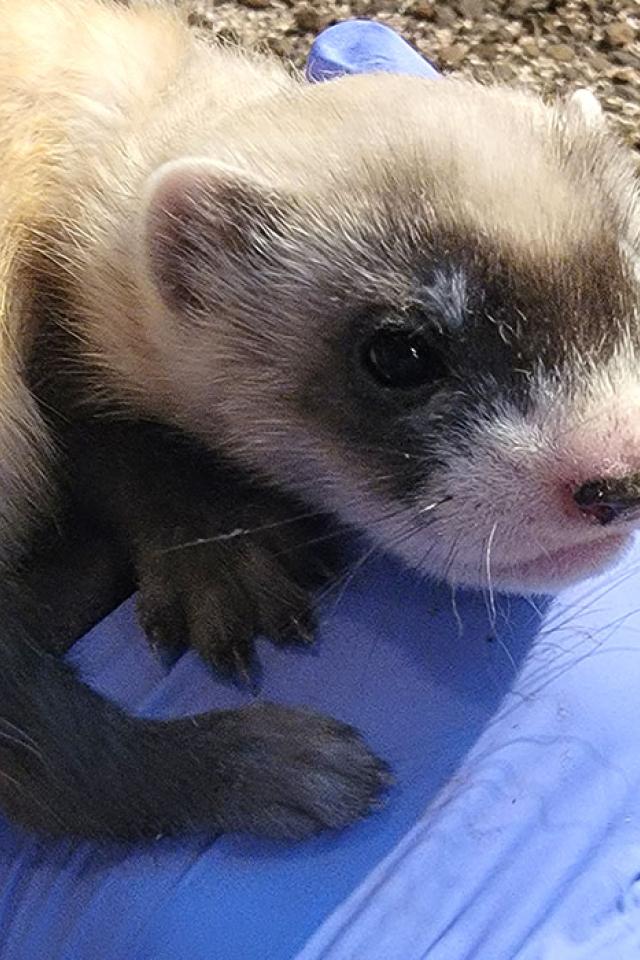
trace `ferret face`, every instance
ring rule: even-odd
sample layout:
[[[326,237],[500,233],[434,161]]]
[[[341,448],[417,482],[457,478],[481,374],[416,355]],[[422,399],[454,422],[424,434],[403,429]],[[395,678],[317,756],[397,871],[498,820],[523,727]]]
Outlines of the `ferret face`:
[[[640,342],[637,211],[629,164],[607,137],[570,110],[545,113],[535,100],[529,114],[505,95],[506,123],[486,126],[491,145],[469,154],[462,117],[443,142],[394,122],[372,155],[364,147],[324,164],[304,190],[286,189],[206,162],[180,163],[158,174],[151,187],[146,227],[150,273],[175,322],[183,326],[190,387],[185,420],[212,444],[224,443],[240,460],[359,528],[422,571],[459,583],[523,591],[546,591],[594,571],[622,551],[640,520]],[[513,145],[519,123],[523,141]]]

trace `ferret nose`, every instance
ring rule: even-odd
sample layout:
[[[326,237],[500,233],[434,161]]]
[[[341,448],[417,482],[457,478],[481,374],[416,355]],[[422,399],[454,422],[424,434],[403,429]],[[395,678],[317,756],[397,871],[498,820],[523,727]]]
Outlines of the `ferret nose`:
[[[640,514],[640,474],[621,478],[611,478],[588,481],[574,491],[573,498],[577,506],[584,515],[592,518],[601,525],[607,525],[617,520],[629,520]]]

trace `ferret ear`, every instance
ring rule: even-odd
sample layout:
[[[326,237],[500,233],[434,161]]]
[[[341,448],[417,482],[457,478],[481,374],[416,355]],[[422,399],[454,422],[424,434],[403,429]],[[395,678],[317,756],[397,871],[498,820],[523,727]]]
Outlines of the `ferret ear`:
[[[570,115],[581,119],[584,124],[589,128],[594,129],[605,125],[606,119],[600,103],[596,96],[589,90],[584,87],[573,92],[566,100],[566,110]]]
[[[151,277],[167,306],[180,313],[206,306],[213,284],[228,279],[231,272],[248,265],[247,259],[262,250],[279,232],[286,203],[269,185],[234,168],[208,160],[187,159],[165,164],[151,177],[147,187],[143,231],[143,247]]]

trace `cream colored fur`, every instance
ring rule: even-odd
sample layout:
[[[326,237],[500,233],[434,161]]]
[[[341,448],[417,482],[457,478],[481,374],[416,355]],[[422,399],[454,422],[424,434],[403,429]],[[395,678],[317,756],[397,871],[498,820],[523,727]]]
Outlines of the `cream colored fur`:
[[[20,377],[39,321],[30,304],[34,283],[53,284],[62,294],[77,356],[93,370],[94,399],[158,416],[189,429],[211,445],[224,444],[244,462],[366,526],[386,510],[367,490],[366,463],[338,445],[329,430],[312,438],[286,401],[286,383],[298,384],[307,372],[305,357],[322,346],[322,331],[304,324],[304,299],[316,280],[326,248],[374,297],[410,303],[412,295],[401,275],[365,268],[354,254],[364,222],[379,233],[380,257],[384,257],[386,224],[379,198],[395,197],[397,218],[410,237],[415,217],[433,218],[440,230],[473,233],[518,260],[574,260],[614,232],[629,262],[638,258],[640,217],[631,161],[609,138],[588,95],[550,107],[526,93],[450,79],[440,83],[374,74],[309,87],[270,61],[207,46],[195,39],[174,12],[142,3],[127,10],[99,0],[0,0],[0,131],[1,305],[0,496],[6,488],[10,503],[0,540],[27,514],[20,505],[38,492],[32,478],[46,474],[47,439]],[[148,215],[169,175],[193,177],[193,157],[214,183],[230,178],[292,206],[288,253],[281,250],[277,294],[300,309],[262,318],[261,290],[228,252],[201,261],[201,282],[214,300],[243,295],[246,311],[242,319],[219,310],[210,324],[198,316],[185,325],[161,295],[149,261]],[[468,482],[482,492],[493,469],[503,470],[514,449],[535,445],[536,423],[520,424],[505,410],[504,423],[478,426],[478,450]],[[452,450],[449,483],[460,484],[468,471]],[[408,514],[380,538],[392,540],[414,521]],[[553,402],[553,416],[572,424],[577,414]],[[449,542],[432,569],[447,574]],[[479,532],[480,552],[486,547],[486,526]],[[537,447],[534,460],[547,469]]]

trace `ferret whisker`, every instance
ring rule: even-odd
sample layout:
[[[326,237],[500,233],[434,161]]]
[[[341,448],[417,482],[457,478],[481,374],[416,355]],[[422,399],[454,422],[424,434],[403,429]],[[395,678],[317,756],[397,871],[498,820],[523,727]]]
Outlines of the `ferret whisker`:
[[[485,594],[488,600],[488,606],[487,610],[492,631],[496,634],[497,618],[497,611],[496,607],[491,566],[491,556],[492,548],[498,524],[496,520],[492,527],[486,542],[485,555],[485,572],[488,595]]]
[[[585,630],[580,627],[580,620],[573,615],[575,611],[571,610],[571,615],[567,616],[565,620],[550,626],[545,624],[543,629],[539,632],[536,643],[537,647],[540,651],[551,650],[556,653],[556,658],[563,658],[571,655],[582,646],[585,636],[591,639],[592,635],[592,630]],[[551,638],[562,633],[566,627],[570,630],[573,643],[565,641],[559,642],[553,642]],[[582,612],[588,613],[592,612],[588,604]]]
[[[518,675],[520,669],[507,645],[499,631],[493,630],[492,639],[496,642],[499,647],[504,653],[513,670],[514,676]]]
[[[364,565],[368,562],[378,553],[384,553],[396,549],[403,543],[417,535],[420,531],[415,528],[411,527],[405,531],[401,531],[389,541],[382,544],[375,542],[338,578],[327,585],[317,598],[318,602],[322,602],[328,594],[338,587],[343,586],[333,608],[334,612],[341,601],[346,590],[353,580],[356,574],[360,572]],[[401,507],[394,511],[388,511],[381,520],[387,521],[405,513],[404,508]]]
[[[155,556],[163,556],[167,554],[186,549],[233,540],[291,525],[309,519],[321,518],[327,516],[326,510],[318,509],[311,511],[307,511],[285,519],[251,527],[236,527],[231,530],[210,536],[193,538],[155,551]],[[419,508],[416,513],[422,518],[427,514],[431,514],[440,506],[452,500],[450,494]],[[401,506],[395,511],[388,511],[379,517],[372,517],[370,521],[372,526],[386,523],[395,516],[403,514],[407,508]],[[334,534],[322,535],[319,540],[325,539],[331,536],[339,536],[344,530],[339,530]],[[353,502],[359,502],[357,497],[350,501],[346,501],[347,506]],[[423,530],[430,523],[422,523]]]
[[[543,542],[536,536],[534,532],[529,531],[529,536],[535,543],[537,547],[543,555],[550,559],[551,553]]]
[[[433,544],[428,544],[419,559],[414,565],[417,571],[424,577],[424,572],[425,562],[433,550]],[[411,539],[411,534],[407,534],[400,542],[404,543]]]
[[[573,624],[579,616],[593,611],[595,605],[603,600],[613,590],[617,589],[629,580],[636,578],[640,569],[640,560],[621,571],[618,577],[606,583],[602,589],[595,593],[588,589],[583,593],[584,603],[579,599],[568,608],[562,608],[557,614],[546,621],[544,629],[540,636],[547,636],[563,629],[569,624]]]
[[[546,628],[539,634],[536,643],[537,648],[541,651],[548,650],[553,651],[553,655],[545,659],[538,669],[530,672],[528,678],[529,684],[537,683],[540,676],[548,673],[557,663],[561,662],[565,664],[565,668],[579,662],[589,656],[595,654],[604,641],[596,639],[598,634],[612,626],[610,623],[603,625],[595,634],[590,630],[580,630],[572,609],[564,622],[550,630]],[[569,644],[565,641],[554,643],[550,642],[549,637],[562,632],[565,627],[570,628],[571,636],[576,641]],[[577,653],[582,647],[586,639],[591,642],[592,648],[577,657]],[[626,614],[613,623],[615,625],[629,618],[633,614]],[[590,612],[588,606],[585,612]],[[620,586],[619,583],[612,586]]]
[[[545,662],[538,671],[528,676],[529,685],[538,684],[531,689],[527,689],[526,696],[530,698],[537,696],[546,689],[549,685],[580,664],[596,656],[609,655],[614,655],[622,650],[636,650],[635,646],[631,647],[608,646],[607,642],[617,627],[626,620],[637,616],[640,607],[627,613],[611,623],[603,625],[597,632],[584,631],[581,639],[569,649],[565,649],[564,654],[559,654]],[[592,647],[580,654],[576,654],[586,639],[590,640]],[[597,639],[606,629],[610,631],[607,635]]]
[[[441,498],[418,508],[417,513],[421,517],[426,514],[432,513],[436,509],[444,504],[453,501],[453,495],[446,495]]]
[[[450,581],[450,595],[451,607],[458,633],[458,638],[462,638],[464,631],[464,625],[459,610],[457,599],[458,586],[454,583]]]
[[[33,803],[54,819],[60,826],[64,828],[64,821],[53,807],[46,803],[31,790],[14,777],[10,775],[4,770],[0,770],[0,781],[4,781],[9,784],[21,794],[25,796]]]
[[[392,540],[390,545],[390,549],[394,550],[410,541],[421,534],[433,524],[433,519],[428,522],[423,524],[417,528],[410,528],[406,531],[400,531],[397,537]],[[420,574],[424,576],[424,571],[425,563],[429,555],[433,550],[433,544],[428,542],[426,548],[419,559],[412,563],[412,567],[416,569]],[[446,502],[449,498],[444,498],[442,502]]]
[[[543,616],[543,612],[535,601],[532,595],[523,595],[522,600],[523,598],[530,608],[531,608],[538,619],[542,621]]]
[[[450,575],[453,564],[457,555],[461,538],[459,534],[453,540],[443,564],[443,576],[445,580],[451,581]]]
[[[39,749],[23,738],[8,733],[0,729],[0,749],[2,741],[13,744],[21,748],[35,756],[40,762],[43,762],[43,754]],[[0,724],[4,721],[0,720]]]
[[[453,577],[451,577],[451,571],[459,552],[462,539],[463,538],[459,535],[454,538],[443,565],[443,572],[442,576],[445,582],[449,583],[451,587],[451,596],[453,613],[458,627],[459,635],[461,637],[464,631],[464,626],[457,607],[457,596],[458,585]]]
[[[173,552],[195,547],[233,540],[243,537],[292,525],[307,519],[312,519],[325,516],[327,511],[315,510],[302,513],[285,519],[251,527],[237,527],[219,534],[205,537],[200,537],[178,543],[154,552],[156,556],[162,556]]]
[[[341,589],[332,606],[331,614],[334,614],[343,598],[347,589],[353,581],[355,577],[372,558],[383,549],[378,543],[374,542],[344,573],[334,580],[330,581],[316,597],[316,602],[324,604],[328,596],[337,589]]]
[[[0,716],[0,723],[9,729],[13,731],[16,736],[24,740],[32,745],[34,749],[38,749],[38,745],[34,738],[21,728],[4,717]]]

